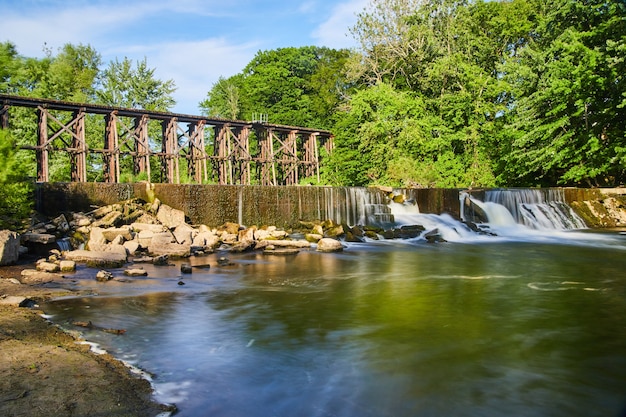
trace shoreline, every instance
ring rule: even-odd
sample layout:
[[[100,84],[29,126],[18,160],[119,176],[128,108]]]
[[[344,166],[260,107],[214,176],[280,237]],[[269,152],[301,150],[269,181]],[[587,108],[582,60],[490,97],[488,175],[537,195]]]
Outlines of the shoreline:
[[[176,413],[175,405],[160,404],[155,400],[153,387],[149,379],[133,371],[129,365],[107,353],[95,353],[89,343],[84,343],[75,335],[46,319],[39,303],[63,296],[77,296],[81,293],[61,288],[48,288],[41,286],[16,283],[14,279],[19,278],[21,270],[32,267],[31,263],[21,262],[17,265],[0,267],[0,301],[8,302],[13,297],[26,297],[33,307],[19,307],[16,303],[0,304],[0,349],[3,353],[0,358],[0,414],[8,416],[62,416],[85,415],[134,416],[167,416]]]

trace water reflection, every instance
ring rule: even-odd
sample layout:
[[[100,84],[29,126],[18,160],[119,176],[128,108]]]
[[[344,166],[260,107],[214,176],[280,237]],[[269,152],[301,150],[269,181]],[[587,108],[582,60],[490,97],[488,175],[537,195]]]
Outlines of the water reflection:
[[[621,248],[613,250],[579,246],[520,243],[491,244],[403,245],[353,245],[342,254],[301,253],[295,256],[277,257],[249,254],[236,257],[230,267],[196,270],[182,289],[163,276],[160,291],[132,297],[98,297],[57,301],[45,307],[61,323],[72,319],[91,320],[101,326],[126,328],[124,337],[95,331],[86,335],[119,355],[153,373],[160,400],[178,402],[182,416],[505,416],[604,416],[619,415],[626,398],[626,285],[622,277],[626,262]]]

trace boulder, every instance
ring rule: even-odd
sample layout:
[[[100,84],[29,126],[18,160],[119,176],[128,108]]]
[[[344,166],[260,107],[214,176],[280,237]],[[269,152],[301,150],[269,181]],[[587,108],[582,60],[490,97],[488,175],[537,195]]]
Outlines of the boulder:
[[[132,230],[136,232],[147,231],[149,231],[153,233],[158,233],[166,231],[166,227],[160,224],[148,223],[135,222],[130,225]]]
[[[142,268],[129,268],[131,269],[127,269],[124,271],[124,275],[129,276],[147,276],[148,274],[149,273]]]
[[[191,248],[191,241],[187,244],[180,244],[176,242],[174,236],[169,232],[165,232],[163,233],[155,234],[148,245],[148,253],[153,256],[167,255],[173,257],[186,257],[190,256]]]
[[[38,285],[47,283],[55,281],[62,279],[59,275],[50,272],[38,271],[34,269],[25,269],[21,271],[21,276],[20,281],[22,284],[33,285]]]
[[[184,223],[175,228],[173,234],[177,243],[182,244],[191,244],[193,241],[193,236],[198,233],[190,226]]]
[[[63,260],[59,262],[59,267],[61,272],[72,272],[76,270],[76,263],[73,261],[67,260]]]
[[[29,307],[37,304],[35,301],[26,297],[20,296],[2,296],[0,299],[0,305],[7,305],[17,307]]]
[[[107,245],[107,241],[103,233],[105,229],[98,227],[92,227],[90,231],[89,238],[86,245],[87,249],[94,251],[104,251]]]
[[[19,235],[15,232],[10,231],[6,230],[2,230],[0,233],[0,265],[8,265],[16,263],[19,257],[20,249],[20,239]]]
[[[310,233],[306,234],[305,233],[305,238],[307,241],[312,243],[316,243],[323,238],[322,234]]]
[[[89,266],[93,267],[112,268],[123,266],[127,261],[125,248],[122,247],[124,254],[112,251],[97,251],[77,250],[68,252],[65,254],[66,260],[70,260],[81,263],[85,263]]]
[[[43,262],[38,262],[35,268],[39,271],[49,272],[51,273],[60,271],[60,267],[58,264],[50,262],[45,261]]]
[[[54,243],[57,241],[55,235],[46,233],[40,233],[28,232],[21,235],[21,243],[28,243],[45,244],[43,245]]]
[[[113,279],[113,274],[109,272],[104,270],[101,270],[97,272],[96,276],[96,280],[100,282],[105,282],[109,281]]]
[[[123,213],[116,211],[112,211],[106,215],[102,218],[92,223],[92,227],[102,227],[104,228],[117,227],[121,225],[123,221]]]
[[[129,226],[121,226],[123,227],[115,228],[102,229],[102,235],[107,242],[112,242],[121,236],[125,241],[133,240],[133,234],[131,231]]]
[[[273,246],[278,247],[282,247],[303,248],[307,248],[311,247],[311,243],[306,240],[271,240],[267,241],[270,242]]]
[[[185,223],[185,215],[183,211],[175,209],[165,204],[161,204],[158,210],[157,215],[157,220],[162,224],[168,228],[172,229],[177,227]]]
[[[321,252],[338,252],[343,250],[343,246],[340,241],[330,238],[322,238],[317,244],[317,250]]]
[[[233,234],[237,235],[239,232],[240,227],[239,223],[227,222],[219,228],[220,231],[224,231],[228,233],[229,234]]]
[[[127,241],[123,243],[123,245],[127,251],[127,253],[132,255],[136,253],[139,249],[140,246],[138,241],[137,240],[133,240],[131,241]]]

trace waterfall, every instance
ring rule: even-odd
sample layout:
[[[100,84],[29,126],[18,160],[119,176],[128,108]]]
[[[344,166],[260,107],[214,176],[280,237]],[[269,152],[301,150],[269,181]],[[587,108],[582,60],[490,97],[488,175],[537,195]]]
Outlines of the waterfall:
[[[359,225],[381,225],[393,223],[393,216],[387,203],[385,194],[382,190],[358,187],[327,187],[325,190],[325,218],[334,220],[337,223],[343,224],[344,223],[350,226]]]
[[[569,207],[565,201],[563,189],[508,189],[506,190],[486,190],[485,195],[485,204],[492,203],[506,207],[515,221],[533,229],[544,229],[565,230],[586,228],[584,221]]]
[[[72,250],[72,246],[69,238],[61,238],[63,239],[58,239],[57,238],[56,243],[60,251],[70,251]]]

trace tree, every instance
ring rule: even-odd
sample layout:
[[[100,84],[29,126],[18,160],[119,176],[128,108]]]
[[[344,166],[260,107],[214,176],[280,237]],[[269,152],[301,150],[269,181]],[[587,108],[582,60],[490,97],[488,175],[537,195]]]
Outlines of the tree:
[[[137,61],[135,67],[130,59],[124,58],[121,62],[117,59],[109,63],[108,67],[101,73],[101,87],[97,92],[98,101],[106,105],[130,108],[140,108],[148,110],[167,111],[171,109],[175,103],[172,93],[177,89],[173,80],[163,81],[155,78],[155,69],[148,66],[146,57],[141,61]]]
[[[8,134],[5,130],[0,130],[0,229],[7,228],[14,230],[19,229],[23,220],[29,215],[32,208],[32,200],[33,184],[29,179],[27,173],[26,168],[16,156],[16,146],[15,142]]]
[[[508,162],[508,174],[514,183],[521,185],[552,185],[556,183],[571,185],[611,185],[623,183],[626,178],[626,108],[623,103],[626,92],[623,53],[626,47],[626,6],[621,2],[554,0],[537,16],[538,22],[532,40],[520,50],[518,61],[508,67],[508,76],[517,89],[518,99],[515,104],[515,116],[509,127],[521,133],[513,142]]]
[[[209,116],[236,120],[242,118],[240,100],[243,77],[241,74],[228,78],[228,79],[221,77],[213,85],[206,99],[202,101],[199,105],[203,113]]]

